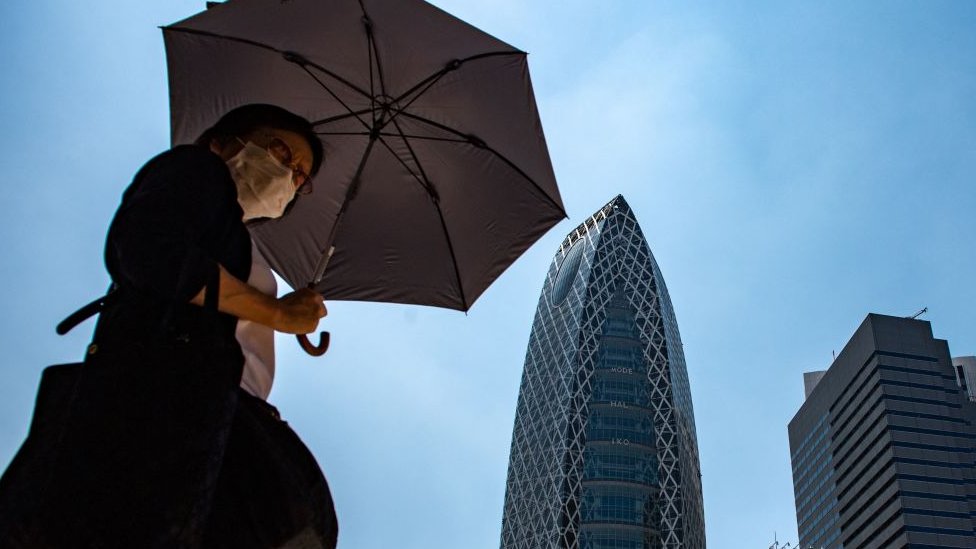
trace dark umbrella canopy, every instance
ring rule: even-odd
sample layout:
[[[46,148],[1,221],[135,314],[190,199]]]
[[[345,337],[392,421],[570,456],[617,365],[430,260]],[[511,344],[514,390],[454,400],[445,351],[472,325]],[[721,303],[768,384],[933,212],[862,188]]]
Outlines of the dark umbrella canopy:
[[[336,250],[317,289],[328,299],[414,303],[466,310],[487,287],[536,240],[565,215],[534,100],[525,53],[420,0],[232,0],[163,29],[168,59],[174,144],[190,142],[231,108],[248,103],[274,103],[312,120],[324,144],[326,161],[314,182],[315,193],[301,197],[289,215],[254,228],[253,235],[274,269],[293,287],[302,287],[314,279],[322,254],[333,243]],[[334,233],[343,203],[347,206]]]

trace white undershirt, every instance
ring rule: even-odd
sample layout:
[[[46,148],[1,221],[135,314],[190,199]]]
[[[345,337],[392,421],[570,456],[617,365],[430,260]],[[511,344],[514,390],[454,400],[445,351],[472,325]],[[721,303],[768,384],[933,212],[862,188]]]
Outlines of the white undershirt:
[[[241,386],[245,391],[266,401],[271,392],[275,371],[274,330],[266,326],[250,321],[240,319],[237,324],[236,336],[245,357]],[[247,283],[265,294],[277,297],[277,283],[269,266],[252,241],[252,266]]]

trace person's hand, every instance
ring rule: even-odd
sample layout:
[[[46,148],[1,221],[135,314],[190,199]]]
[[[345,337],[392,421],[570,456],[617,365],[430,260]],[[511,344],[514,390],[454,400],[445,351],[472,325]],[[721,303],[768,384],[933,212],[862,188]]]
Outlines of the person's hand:
[[[319,320],[328,314],[322,296],[317,292],[308,288],[304,288],[283,296],[277,300],[277,309],[275,317],[274,329],[281,332],[293,334],[305,334],[313,332],[317,326]]]

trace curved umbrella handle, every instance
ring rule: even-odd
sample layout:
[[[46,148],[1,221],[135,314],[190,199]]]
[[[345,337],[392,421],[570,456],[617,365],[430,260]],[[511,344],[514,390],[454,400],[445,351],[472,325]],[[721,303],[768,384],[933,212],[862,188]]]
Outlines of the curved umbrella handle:
[[[319,345],[313,345],[306,334],[301,334],[295,335],[302,349],[309,355],[316,357],[324,355],[328,350],[330,342],[330,336],[329,332],[319,332]]]

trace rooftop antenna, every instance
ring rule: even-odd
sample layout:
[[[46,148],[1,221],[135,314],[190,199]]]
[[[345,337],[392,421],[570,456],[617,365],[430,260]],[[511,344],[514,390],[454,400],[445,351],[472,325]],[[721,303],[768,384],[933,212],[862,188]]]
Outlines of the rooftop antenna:
[[[928,307],[924,307],[924,308],[920,310],[913,315],[905,318],[916,319],[928,311]]]

